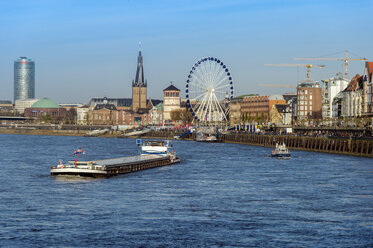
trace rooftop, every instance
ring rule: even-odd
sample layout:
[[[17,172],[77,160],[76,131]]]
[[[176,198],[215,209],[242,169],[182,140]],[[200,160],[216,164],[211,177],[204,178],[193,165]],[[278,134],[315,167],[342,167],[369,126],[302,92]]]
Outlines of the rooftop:
[[[284,97],[281,95],[270,95],[268,98],[268,100],[284,100]]]
[[[114,104],[97,104],[94,109],[95,110],[105,109],[112,110],[117,110]]]
[[[173,85],[171,84],[170,86],[163,90],[164,91],[181,91]]]
[[[31,107],[32,108],[61,108],[57,103],[52,100],[48,98],[43,98],[39,100],[34,103]]]

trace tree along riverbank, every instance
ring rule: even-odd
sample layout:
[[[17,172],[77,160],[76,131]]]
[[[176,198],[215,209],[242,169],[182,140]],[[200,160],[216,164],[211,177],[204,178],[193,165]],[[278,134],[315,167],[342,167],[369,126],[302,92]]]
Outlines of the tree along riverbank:
[[[360,140],[348,138],[339,138],[302,137],[286,135],[263,135],[244,133],[233,133],[231,134],[220,135],[218,138],[219,142],[244,144],[268,147],[274,147],[278,143],[284,143],[290,149],[318,152],[357,156],[373,158],[373,140]],[[0,129],[0,134],[42,135],[75,136],[85,136],[90,130],[53,130],[31,129]],[[131,138],[144,138],[167,139],[171,139],[180,134],[180,132],[174,131],[152,131],[140,137],[128,137]],[[110,131],[107,133],[98,137],[119,137],[123,133],[116,131]],[[189,140],[194,140],[194,134],[184,139]]]

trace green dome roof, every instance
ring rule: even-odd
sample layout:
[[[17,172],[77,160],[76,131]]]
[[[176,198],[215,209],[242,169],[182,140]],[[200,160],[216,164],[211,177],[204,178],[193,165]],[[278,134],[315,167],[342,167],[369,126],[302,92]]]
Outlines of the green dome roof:
[[[48,98],[44,98],[42,99],[41,99],[34,103],[31,107],[32,108],[60,108],[60,106],[52,100]]]

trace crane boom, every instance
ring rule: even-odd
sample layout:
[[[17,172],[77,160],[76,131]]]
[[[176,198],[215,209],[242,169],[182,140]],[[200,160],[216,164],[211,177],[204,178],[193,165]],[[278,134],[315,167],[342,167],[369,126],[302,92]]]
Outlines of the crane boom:
[[[317,67],[322,68],[326,66],[324,65],[319,65],[303,64],[265,64],[265,66],[269,66],[284,67],[306,67],[307,69],[307,79],[311,78],[310,77],[310,68],[315,67]]]
[[[289,84],[290,85],[280,84],[261,84],[258,86],[265,87],[269,87],[284,88],[294,88],[297,86],[293,85]]]
[[[345,69],[345,78],[347,81],[348,69],[348,61],[364,61],[368,60],[366,58],[354,59],[348,58],[348,52],[346,49],[345,54],[345,58],[294,58],[294,60],[335,60],[344,61]]]

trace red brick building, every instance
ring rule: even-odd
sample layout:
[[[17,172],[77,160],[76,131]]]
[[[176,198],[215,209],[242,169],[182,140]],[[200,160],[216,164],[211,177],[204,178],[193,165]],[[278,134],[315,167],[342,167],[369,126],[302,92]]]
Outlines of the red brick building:
[[[319,84],[311,82],[301,83],[297,86],[297,120],[319,119],[323,118],[322,117],[322,90]]]
[[[34,117],[39,119],[43,119],[45,121],[57,122],[61,122],[66,115],[66,109],[61,107],[56,103],[50,99],[46,98],[43,98],[34,103],[30,108],[26,108],[24,113],[25,117]]]

